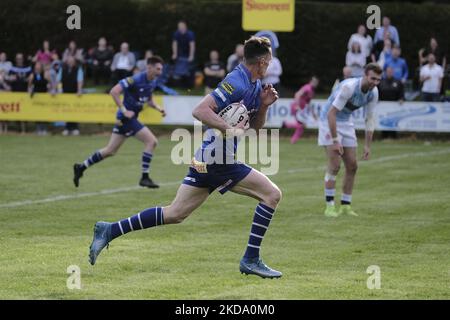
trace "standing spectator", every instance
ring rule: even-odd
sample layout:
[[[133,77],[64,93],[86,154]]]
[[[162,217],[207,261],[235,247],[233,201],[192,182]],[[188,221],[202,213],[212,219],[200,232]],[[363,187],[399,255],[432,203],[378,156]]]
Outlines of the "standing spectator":
[[[31,97],[33,97],[34,93],[44,93],[49,91],[49,71],[45,71],[42,63],[36,62],[32,73],[29,78],[28,87],[29,92]],[[47,135],[47,124],[40,122],[36,123],[37,135]]]
[[[115,54],[111,66],[112,75],[113,83],[117,83],[118,81],[131,75],[136,63],[135,55],[129,51],[129,43],[123,42],[120,47],[120,52]]]
[[[60,70],[58,76],[58,80],[61,84],[63,93],[76,93],[80,96],[82,94],[82,90],[84,78],[84,74],[81,66],[77,65],[77,62],[73,56],[69,56],[63,66]],[[68,135],[70,134],[75,135],[79,135],[79,127],[78,123],[71,122],[67,122],[63,135]]]
[[[181,85],[188,88],[192,87],[195,81],[194,64],[196,46],[195,45],[195,35],[193,31],[189,30],[185,21],[179,21],[177,30],[173,33],[172,40],[172,61],[175,66],[172,75],[172,80],[174,80],[176,85]]]
[[[49,73],[50,89],[50,93],[53,95],[57,93],[61,93],[63,89],[59,88],[58,88],[60,84],[59,77],[60,71],[62,67],[62,63],[59,58],[58,54],[54,54],[53,57],[53,61],[50,68]]]
[[[15,59],[15,65],[10,69],[8,79],[9,79],[11,88],[13,92],[28,92],[28,78],[32,70],[30,66],[25,65],[24,60],[24,55],[21,53],[17,53]],[[26,133],[26,126],[25,122],[19,122],[22,134]]]
[[[443,68],[439,65],[435,63],[436,59],[434,53],[428,53],[428,63],[421,68],[420,73],[420,82],[423,82],[422,89],[422,97],[423,101],[430,101],[434,102],[439,101],[439,99],[442,83],[443,75],[444,77]]]
[[[295,121],[291,123],[287,122],[283,122],[283,127],[294,128],[295,130],[290,140],[291,144],[296,143],[301,137],[303,133],[306,120],[305,112],[306,112],[311,100],[314,97],[315,91],[319,83],[319,79],[317,77],[313,76],[309,82],[303,86],[297,91],[291,104],[291,115],[295,116]],[[311,109],[314,118],[317,118],[312,110]]]
[[[149,58],[153,57],[153,51],[148,49],[148,50],[145,51],[144,58],[137,61],[136,65],[137,69],[137,72],[145,72],[147,69],[147,62]]]
[[[9,71],[9,79],[12,91],[17,92],[28,92],[28,78],[32,71],[31,67],[24,64],[24,55],[21,53],[16,53],[15,64]]]
[[[12,66],[12,63],[9,61],[7,61],[7,56],[5,52],[0,52],[0,72],[3,70],[6,76],[9,72]]]
[[[379,99],[382,101],[398,101],[401,105],[404,100],[404,87],[401,81],[394,78],[394,69],[391,67],[387,67],[385,71],[385,77],[383,78],[378,86],[379,92]],[[393,138],[393,139],[397,138],[397,131],[382,131],[380,136],[384,139],[389,138]]]
[[[352,77],[359,77],[363,75],[364,71],[364,67],[366,64],[366,57],[364,52],[362,52],[361,48],[360,43],[356,41],[351,44],[351,47],[349,51],[347,51],[346,58],[346,66],[350,67],[352,70]]]
[[[420,66],[422,66],[428,63],[428,55],[429,53],[433,53],[435,57],[435,63],[441,66],[442,66],[443,70],[447,69],[446,68],[446,59],[445,52],[442,52],[442,51],[436,39],[432,37],[430,40],[429,45],[427,48],[421,48],[419,51],[419,58]]]
[[[72,41],[70,41],[68,46],[63,53],[62,62],[66,63],[69,57],[73,57],[76,61],[78,63],[83,64],[84,62],[84,56],[83,50],[82,48],[78,48],[76,43],[73,39]]]
[[[180,58],[186,58],[188,62],[193,62],[195,53],[195,35],[193,31],[189,30],[185,21],[182,20],[178,22],[178,26],[177,31],[173,32],[172,43],[172,60],[176,61]]]
[[[0,93],[4,91],[10,91],[11,89],[6,80],[6,74],[8,74],[4,71],[6,70],[0,69]],[[5,133],[7,133],[8,127],[8,125],[6,121],[0,121],[0,134]]]
[[[391,25],[390,19],[386,16],[384,16],[382,22],[382,26],[376,31],[374,39],[374,43],[376,43],[379,41],[384,41],[386,35],[389,35],[389,37],[396,45],[400,45],[399,33],[396,27]]]
[[[228,57],[227,62],[227,71],[230,72],[238,65],[242,62],[243,62],[244,54],[244,45],[242,44],[237,44],[235,48],[235,53],[234,53]]]
[[[219,52],[216,50],[212,50],[210,53],[210,60],[205,65],[203,70],[205,77],[205,95],[211,93],[225,76],[225,68],[223,63],[219,59]]]
[[[29,76],[28,83],[28,91],[32,97],[35,93],[41,93],[48,92],[49,86],[49,72],[45,71],[43,66],[41,62],[36,62],[34,66],[32,74]]]
[[[5,91],[11,91],[11,88],[7,82],[6,77],[7,79],[7,75],[5,71],[1,69],[0,70],[0,92]]]
[[[273,56],[266,71],[266,73],[263,79],[261,79],[262,84],[272,84],[274,88],[275,88],[277,92],[280,92],[280,77],[283,71],[282,66],[280,61],[277,57]]]
[[[371,36],[367,34],[366,26],[362,25],[358,25],[357,33],[352,34],[348,42],[348,50],[351,51],[352,49],[352,44],[357,41],[360,45],[361,50],[364,54],[366,58],[369,57],[372,50],[372,40]]]
[[[44,40],[42,48],[38,50],[32,60],[34,63],[38,62],[42,64],[42,66],[45,69],[50,66],[50,65],[52,61],[52,57],[55,52],[54,49],[52,52],[50,49],[50,44],[48,40]]]
[[[390,59],[385,62],[383,69],[385,70],[389,67],[393,68],[394,75],[393,73],[394,79],[399,80],[404,84],[408,78],[409,73],[408,71],[408,67],[406,63],[405,59],[404,59],[400,57],[401,53],[401,48],[397,45],[396,44],[392,50],[392,55]]]
[[[94,80],[96,85],[100,84],[100,79],[104,81],[108,83],[111,76],[111,65],[113,57],[113,52],[107,46],[107,42],[105,38],[101,37],[98,41],[98,46],[93,50],[92,55],[92,71]]]

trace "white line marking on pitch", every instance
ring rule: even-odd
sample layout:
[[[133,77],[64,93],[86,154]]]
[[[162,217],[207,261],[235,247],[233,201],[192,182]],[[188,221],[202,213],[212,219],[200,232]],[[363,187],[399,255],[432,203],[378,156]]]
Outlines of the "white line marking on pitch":
[[[84,193],[65,195],[61,195],[38,200],[27,200],[15,202],[0,204],[0,208],[10,208],[28,205],[45,203],[89,197],[92,197],[102,195],[107,195],[116,193],[133,191],[142,188],[138,186],[134,186],[130,187],[125,187],[113,189],[108,189],[96,192]],[[360,165],[365,163],[370,164],[402,159],[412,157],[419,157],[433,155],[445,154],[450,153],[450,149],[445,149],[437,151],[429,152],[424,152],[408,153],[400,155],[382,157],[372,160],[362,162],[361,160]],[[311,168],[303,168],[287,170],[286,173],[293,173],[314,170],[320,170],[326,168],[323,166],[319,166],[313,169]],[[159,184],[162,186],[167,186],[179,184],[181,180],[179,181],[169,182]]]
[[[363,165],[375,163],[379,163],[386,162],[394,160],[398,160],[406,158],[415,157],[420,157],[432,155],[437,155],[450,153],[450,149],[445,149],[443,150],[436,151],[430,152],[423,152],[407,153],[399,155],[390,156],[382,157],[372,160],[364,161],[358,161],[358,165]],[[295,169],[287,170],[287,173],[293,173],[300,172],[309,171],[312,169],[310,168],[297,168],[299,169]],[[318,166],[313,169],[316,170],[325,170],[327,166]]]
[[[67,195],[61,195],[38,200],[28,200],[8,203],[4,204],[0,204],[0,208],[8,208],[21,206],[33,204],[37,204],[53,202],[65,200],[68,200],[80,198],[97,196],[102,195],[107,195],[121,192],[125,192],[137,190],[143,188],[139,186],[134,186],[130,187],[124,187],[120,188],[103,190],[98,192],[83,193]],[[181,183],[178,181],[174,182],[160,183],[160,186],[167,186],[176,184]]]

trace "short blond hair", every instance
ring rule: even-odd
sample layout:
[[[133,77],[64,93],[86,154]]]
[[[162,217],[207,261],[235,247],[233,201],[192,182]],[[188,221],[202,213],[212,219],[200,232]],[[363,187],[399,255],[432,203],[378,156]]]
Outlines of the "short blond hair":
[[[383,72],[382,68],[376,63],[372,62],[372,63],[367,64],[364,69],[365,74],[367,75],[369,71],[372,71],[376,73],[377,74],[382,74]]]

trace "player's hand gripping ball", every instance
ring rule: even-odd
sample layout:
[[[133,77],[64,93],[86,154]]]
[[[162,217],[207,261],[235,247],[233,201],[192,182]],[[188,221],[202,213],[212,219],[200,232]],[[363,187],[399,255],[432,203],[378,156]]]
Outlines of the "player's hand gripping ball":
[[[232,103],[219,112],[219,116],[228,124],[233,128],[237,127],[246,130],[249,128],[249,119],[248,112],[245,106],[241,103]]]

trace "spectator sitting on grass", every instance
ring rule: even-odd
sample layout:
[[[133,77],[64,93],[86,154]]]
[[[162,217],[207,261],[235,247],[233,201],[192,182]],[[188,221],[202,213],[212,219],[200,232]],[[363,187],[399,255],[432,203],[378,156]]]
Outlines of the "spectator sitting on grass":
[[[84,78],[84,74],[81,66],[77,66],[77,62],[73,56],[69,56],[66,61],[66,62],[60,70],[59,72],[58,79],[62,88],[62,93],[75,93],[80,96],[82,92]],[[79,127],[78,123],[71,122],[67,122],[63,135],[70,135],[68,134],[76,135],[80,135]]]

